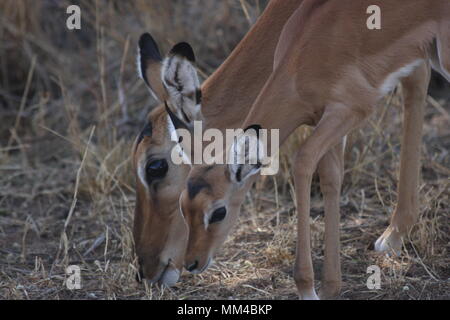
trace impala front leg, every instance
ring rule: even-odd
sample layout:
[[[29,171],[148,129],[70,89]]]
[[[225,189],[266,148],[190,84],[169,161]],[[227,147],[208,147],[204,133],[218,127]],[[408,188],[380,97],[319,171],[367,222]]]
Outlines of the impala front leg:
[[[420,67],[412,74],[402,80],[402,84],[404,100],[403,134],[402,139],[400,162],[400,175],[398,187],[398,202],[391,220],[390,224],[383,234],[379,237],[375,244],[375,250],[382,252],[384,251],[389,253],[400,254],[401,250],[403,236],[405,236],[409,228],[417,221],[419,214],[419,196],[420,158],[420,154],[425,104],[426,104],[427,90],[430,77],[430,70],[429,65],[425,64]]]
[[[318,164],[317,170],[320,178],[320,187],[323,197],[325,217],[324,254],[324,260],[321,291],[320,296],[325,299],[338,296],[341,288],[340,240],[340,232],[339,228],[340,214],[340,202],[341,188],[343,180],[345,137],[343,142],[335,146],[322,157]]]
[[[294,268],[294,277],[299,293],[300,299],[319,299],[314,288],[314,275],[311,255],[309,214],[310,212],[310,193],[312,176],[317,166],[320,159],[346,135],[367,117],[364,113],[352,112],[349,108],[342,105],[334,105],[328,107],[313,133],[300,148],[296,158],[294,169],[294,179],[296,191],[298,218],[297,229],[298,227],[298,236],[296,254],[296,260]],[[333,268],[332,265],[335,266],[336,252],[339,248],[335,246],[334,249],[329,247],[330,249],[327,260],[329,262],[333,260],[333,264],[327,264],[326,274],[336,273],[339,269]],[[326,219],[333,222],[328,224],[333,230],[338,226],[338,220],[330,216]],[[331,236],[326,238],[326,243],[330,246],[331,241],[338,239],[338,233],[334,232]],[[336,206],[335,199],[329,202],[329,208]],[[331,279],[335,280],[336,274]],[[327,210],[331,214],[332,210]]]
[[[311,255],[310,232],[309,212],[310,208],[310,192],[312,176],[314,170],[312,167],[307,170],[303,166],[305,159],[300,151],[295,158],[294,175],[294,179],[296,194],[298,216],[297,229],[298,234],[297,239],[296,259],[294,269],[294,277],[299,294],[300,299],[305,300],[319,300],[314,288],[314,274]]]

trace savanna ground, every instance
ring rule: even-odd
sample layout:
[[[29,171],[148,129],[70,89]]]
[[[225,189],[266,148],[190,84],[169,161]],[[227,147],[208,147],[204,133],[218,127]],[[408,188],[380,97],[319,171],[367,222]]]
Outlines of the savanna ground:
[[[284,147],[281,172],[278,176],[259,181],[248,196],[236,228],[211,268],[202,275],[185,274],[174,288],[164,289],[136,283],[131,231],[134,207],[134,179],[130,165],[131,143],[144,124],[145,116],[155,103],[136,74],[135,61],[137,38],[145,31],[152,32],[165,53],[177,41],[189,41],[196,51],[200,73],[204,78],[215,70],[244,35],[264,7],[266,1],[248,0],[208,1],[200,0],[178,1],[103,1],[1,0],[0,8],[0,299],[297,299],[296,290],[292,276],[295,249],[296,221],[288,156],[299,143],[304,132],[298,131]],[[390,258],[372,251],[373,243],[386,227],[397,197],[396,189],[399,164],[401,121],[401,100],[397,91],[389,96],[366,125],[352,135],[346,153],[346,173],[341,202],[341,228],[343,283],[342,299],[449,299],[450,268],[449,249],[450,88],[435,76],[427,103],[422,151],[423,164],[420,194],[421,216],[405,244],[403,254],[398,258]],[[324,226],[322,201],[316,178],[313,184],[311,221],[316,278],[320,278],[323,255],[322,241]],[[80,4],[82,11],[82,30],[70,32],[65,26],[68,4]],[[69,291],[64,284],[66,266],[78,264],[82,271],[82,289]],[[366,287],[367,267],[375,264],[381,267],[381,290],[370,290]]]

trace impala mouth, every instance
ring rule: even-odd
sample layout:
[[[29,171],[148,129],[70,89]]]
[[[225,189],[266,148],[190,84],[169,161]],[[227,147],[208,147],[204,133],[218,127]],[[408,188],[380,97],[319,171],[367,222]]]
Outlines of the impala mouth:
[[[178,282],[180,275],[180,271],[174,265],[170,259],[168,263],[168,264],[158,272],[155,276],[150,279],[147,279],[148,283],[153,284],[157,283],[158,285],[163,286],[169,287],[173,286]]]
[[[201,269],[196,268],[192,270],[193,269],[189,270],[189,269],[187,270],[193,274],[199,274],[204,272],[212,263],[213,259],[210,257],[209,256],[207,263],[205,264],[204,265]]]

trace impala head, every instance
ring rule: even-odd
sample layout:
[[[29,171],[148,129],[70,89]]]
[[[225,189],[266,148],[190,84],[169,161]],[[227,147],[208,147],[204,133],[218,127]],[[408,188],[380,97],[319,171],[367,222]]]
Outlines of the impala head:
[[[195,58],[191,47],[185,43],[180,43],[174,46],[166,58],[162,59],[160,52],[153,38],[148,33],[140,37],[139,46],[138,67],[141,76],[153,95],[162,103],[150,113],[145,126],[137,138],[133,150],[133,162],[136,179],[136,202],[133,234],[135,243],[135,251],[139,261],[141,277],[169,286],[177,281],[182,270],[188,238],[188,226],[179,208],[179,197],[190,169],[189,165],[175,164],[172,160],[172,151],[176,145],[171,136],[171,127],[188,127],[193,119],[199,119],[201,94],[198,77],[193,65]]]
[[[213,255],[225,240],[237,218],[245,193],[241,191],[251,175],[243,174],[248,169],[240,170],[238,183],[232,184],[237,168],[219,167],[206,167],[175,164],[173,160],[173,151],[183,149],[182,156],[190,158],[192,147],[188,142],[180,140],[177,129],[192,130],[194,120],[203,120],[200,105],[202,95],[194,63],[195,59],[192,48],[187,43],[181,43],[174,46],[166,58],[162,59],[156,43],[149,34],[144,34],[139,41],[138,67],[141,75],[151,92],[162,104],[149,114],[146,125],[138,137],[133,150],[133,162],[136,176],[137,194],[134,227],[135,247],[141,269],[141,275],[150,281],[168,285],[174,284],[179,278],[183,265],[190,271],[203,271],[209,264]],[[189,171],[193,170],[187,190],[182,194]],[[210,181],[206,187],[201,184],[205,181]]]
[[[193,167],[187,179],[187,186],[180,198],[180,206],[190,231],[185,263],[186,269],[194,273],[201,273],[209,266],[215,253],[223,243],[237,219],[247,189],[254,180],[255,175],[260,171],[261,165],[259,161],[260,155],[251,160],[251,153],[245,144],[240,143],[247,137],[257,131],[249,130],[232,145],[230,154],[237,154],[238,158],[242,156],[244,160],[236,163],[228,160],[228,164],[220,164],[205,166],[197,166]]]

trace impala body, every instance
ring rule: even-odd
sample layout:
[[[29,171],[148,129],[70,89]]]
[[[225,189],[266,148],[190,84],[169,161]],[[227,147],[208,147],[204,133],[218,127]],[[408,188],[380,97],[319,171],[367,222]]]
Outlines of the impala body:
[[[376,1],[382,12],[381,30],[367,29],[367,10],[374,2],[367,0],[304,0],[283,27],[274,55],[273,69],[241,126],[244,130],[249,127],[280,130],[280,145],[298,126],[306,124],[316,127],[299,149],[293,166],[298,216],[298,235],[294,277],[301,299],[317,299],[311,255],[309,218],[311,181],[314,171],[318,169],[324,195],[325,217],[325,254],[322,287],[322,295],[326,297],[338,295],[341,285],[341,275],[339,253],[339,199],[343,173],[343,147],[346,135],[359,126],[372,114],[381,98],[401,83],[405,102],[400,174],[398,190],[398,202],[389,226],[375,244],[375,250],[399,253],[403,237],[417,219],[419,211],[418,198],[418,184],[420,172],[420,148],[424,109],[430,75],[430,66],[450,81],[450,2],[446,0],[380,0]],[[180,198],[181,209],[190,229],[186,265],[196,266],[191,271],[200,272],[206,268],[211,258],[211,252],[205,249],[205,244],[222,222],[208,223],[218,211],[224,222],[240,195],[246,191],[247,185],[259,172],[261,159],[254,159],[253,164],[197,165],[192,168],[187,179],[187,185]],[[255,130],[248,130],[241,139],[256,134]],[[270,153],[270,143],[266,151]],[[247,150],[237,150],[243,154]]]

